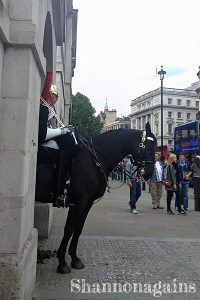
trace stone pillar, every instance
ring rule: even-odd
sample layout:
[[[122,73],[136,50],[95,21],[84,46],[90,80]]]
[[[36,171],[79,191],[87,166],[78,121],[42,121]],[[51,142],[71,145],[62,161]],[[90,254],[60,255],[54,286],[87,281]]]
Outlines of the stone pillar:
[[[68,43],[65,44],[65,60],[66,64],[64,78],[65,76],[65,83],[64,81],[65,89],[65,96],[64,94],[65,100],[65,121],[67,124],[70,120],[69,119],[70,108],[71,102],[71,91],[72,71],[72,27],[72,13],[69,13],[67,19],[67,24],[66,28],[67,28],[66,34],[66,38],[68,42]]]
[[[0,212],[0,234],[1,238],[0,249],[0,265],[5,271],[0,273],[0,292],[5,299],[21,299],[31,299],[35,278],[37,247],[37,231],[33,228],[34,206],[35,182],[35,171],[37,148],[38,105],[40,88],[40,75],[30,48],[10,47],[5,49],[4,58],[4,65],[2,77],[2,108],[0,136],[0,203],[1,207]],[[8,290],[8,286],[13,287]]]
[[[64,84],[67,101],[65,105],[69,108],[71,93],[71,81],[72,71],[71,58],[72,32],[71,16],[69,16],[68,27],[64,29],[64,21],[67,16],[62,9],[64,4],[72,12],[73,1],[49,0],[0,0],[0,300],[31,300],[33,292],[36,274],[37,238],[37,231],[34,227],[35,181],[37,150],[39,105],[41,89],[41,80],[46,74],[46,65],[53,68],[55,82],[56,64],[56,45],[62,46],[64,41],[62,31],[67,32],[66,42],[67,48],[63,62],[63,70],[67,69]],[[44,59],[44,41],[46,43],[48,50]],[[45,23],[48,27],[45,35]],[[48,235],[48,230],[44,233]],[[68,59],[66,63],[65,57]]]
[[[135,129],[138,129],[139,127],[138,121],[138,117],[136,117],[136,125]]]
[[[6,47],[3,46],[0,32],[0,82],[1,86],[0,95],[0,300],[28,300],[32,298],[36,275],[37,249],[37,230],[33,228],[35,196],[35,174],[36,168],[37,146],[39,102],[41,83],[41,76],[44,75],[44,66],[42,62],[44,58],[37,40],[37,27],[33,22],[36,17],[35,5],[38,1],[24,0],[20,2],[19,0],[10,0],[9,5],[5,6],[7,14],[10,18],[10,30]]]

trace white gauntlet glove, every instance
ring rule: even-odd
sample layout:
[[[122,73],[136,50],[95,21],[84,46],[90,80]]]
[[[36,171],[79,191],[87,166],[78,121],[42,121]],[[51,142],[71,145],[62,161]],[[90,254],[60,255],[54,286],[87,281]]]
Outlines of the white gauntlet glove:
[[[72,132],[71,131],[66,125],[65,127],[61,127],[60,129],[61,131],[61,135],[68,133]]]
[[[73,130],[74,128],[74,127],[70,125],[68,126],[60,127],[55,129],[49,128],[47,128],[47,133],[45,141],[52,139],[60,135],[67,134],[65,133],[69,133],[73,136],[75,144],[77,145],[78,143],[77,141]]]
[[[75,127],[72,125],[68,125],[64,127],[62,127],[63,133],[60,134],[70,133],[72,136],[74,140],[76,146],[77,144],[78,146],[78,142],[75,135],[74,131]]]
[[[65,133],[69,133],[72,131],[66,127],[60,127],[58,128],[54,128],[56,129],[51,128],[47,128],[47,134],[45,140],[49,140],[54,138],[60,135],[67,134]]]

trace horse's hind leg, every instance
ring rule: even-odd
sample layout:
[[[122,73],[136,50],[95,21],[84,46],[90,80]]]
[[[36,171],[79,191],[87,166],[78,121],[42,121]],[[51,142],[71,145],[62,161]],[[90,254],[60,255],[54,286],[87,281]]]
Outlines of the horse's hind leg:
[[[71,271],[70,267],[68,266],[65,260],[65,256],[67,247],[69,240],[73,233],[77,220],[77,216],[76,216],[74,208],[70,208],[69,211],[65,226],[64,231],[64,235],[62,239],[61,243],[57,252],[57,257],[59,261],[59,264],[57,270],[58,273],[65,274],[70,273]]]
[[[84,265],[80,259],[77,255],[77,249],[78,241],[82,231],[85,221],[87,217],[88,213],[92,206],[92,204],[88,204],[83,214],[76,224],[72,238],[69,248],[68,254],[70,255],[72,260],[71,265],[72,268],[81,269],[85,268],[84,267]]]

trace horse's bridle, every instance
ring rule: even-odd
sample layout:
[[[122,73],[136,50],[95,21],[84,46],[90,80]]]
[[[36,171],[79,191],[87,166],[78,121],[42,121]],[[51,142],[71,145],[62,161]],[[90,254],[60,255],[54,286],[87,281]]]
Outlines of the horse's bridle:
[[[151,141],[155,140],[151,137],[149,137],[146,135],[146,131],[143,131],[141,138],[141,142],[139,144],[138,156],[137,163],[137,168],[134,173],[137,172],[137,177],[141,178],[144,174],[144,170],[145,166],[146,163],[151,164],[155,164],[155,161],[144,160],[143,158],[144,154],[144,149],[146,148],[145,143],[146,140],[151,140]],[[95,147],[93,145],[92,138],[89,142],[79,135],[79,138],[81,142],[89,151],[93,157],[94,160],[97,167],[99,167],[103,175],[108,188],[109,190],[109,184],[105,174],[104,170],[99,161],[98,156],[97,156]],[[108,161],[113,162],[108,159],[108,158],[104,156]],[[129,177],[131,177],[127,175],[129,174],[125,174]]]
[[[146,139],[147,140],[155,141],[154,140],[153,138],[146,135],[146,131],[143,131],[141,138],[141,141],[139,145],[138,155],[137,166],[137,172],[139,177],[143,177],[144,174],[145,164],[155,164],[155,160],[144,160],[143,155],[144,157],[144,149],[146,148],[145,143]]]

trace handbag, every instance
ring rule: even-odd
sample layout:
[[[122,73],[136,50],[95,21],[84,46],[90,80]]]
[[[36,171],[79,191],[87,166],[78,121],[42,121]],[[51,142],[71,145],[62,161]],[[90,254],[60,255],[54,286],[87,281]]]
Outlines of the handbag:
[[[167,187],[171,187],[172,186],[172,182],[168,179],[163,179],[165,180],[162,180],[163,185],[165,185]]]
[[[172,187],[173,184],[172,181],[166,178],[162,180],[163,185],[165,185],[165,187]],[[172,177],[171,172],[171,168],[169,168],[170,177]]]

